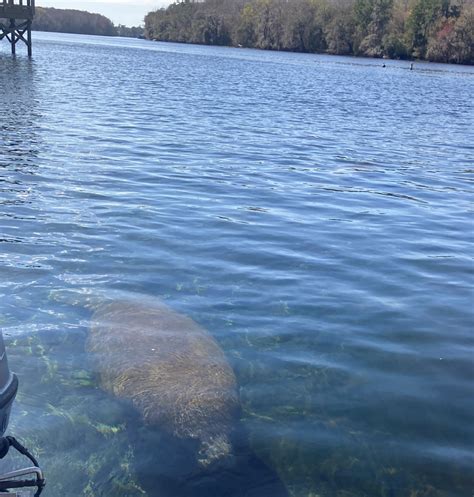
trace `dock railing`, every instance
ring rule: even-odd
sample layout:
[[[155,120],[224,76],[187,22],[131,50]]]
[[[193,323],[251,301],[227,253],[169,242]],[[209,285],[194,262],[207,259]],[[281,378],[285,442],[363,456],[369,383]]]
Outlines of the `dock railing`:
[[[0,0],[0,18],[32,19],[34,15],[35,9],[35,0]]]

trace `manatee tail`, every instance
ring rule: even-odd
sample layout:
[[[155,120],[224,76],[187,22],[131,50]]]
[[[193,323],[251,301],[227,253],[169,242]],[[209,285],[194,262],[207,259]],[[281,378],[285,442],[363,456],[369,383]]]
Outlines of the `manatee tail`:
[[[202,442],[198,454],[198,462],[201,467],[206,468],[213,466],[216,464],[229,464],[233,462],[233,452],[232,445],[227,435],[219,434],[208,439]]]

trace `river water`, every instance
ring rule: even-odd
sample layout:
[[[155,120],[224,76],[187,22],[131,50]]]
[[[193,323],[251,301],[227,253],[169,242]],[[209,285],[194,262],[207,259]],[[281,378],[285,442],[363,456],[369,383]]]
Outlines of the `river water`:
[[[132,497],[231,496],[352,497],[470,497],[473,492],[473,217],[473,68],[416,62],[411,72],[408,62],[376,60],[157,43],[136,40],[35,33],[34,59],[30,62],[22,53],[12,61],[5,42],[0,49],[0,324],[6,340],[11,368],[19,374],[21,384],[9,429],[38,453],[49,479],[45,497],[83,496]],[[151,435],[128,406],[100,390],[85,345],[91,312],[87,302],[113,295],[156,298],[198,322],[218,341],[237,375],[242,406],[241,426],[250,463],[228,474],[192,478],[175,471],[179,460],[162,444],[140,444]]]

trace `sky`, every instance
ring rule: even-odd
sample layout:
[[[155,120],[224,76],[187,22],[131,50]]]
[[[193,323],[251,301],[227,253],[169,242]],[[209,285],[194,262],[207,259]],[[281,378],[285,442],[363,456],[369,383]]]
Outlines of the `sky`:
[[[116,24],[123,24],[129,26],[134,26],[143,24],[143,19],[146,14],[152,10],[170,4],[172,0],[86,0],[82,1],[78,0],[36,0],[36,6],[76,9],[102,14],[110,18]]]

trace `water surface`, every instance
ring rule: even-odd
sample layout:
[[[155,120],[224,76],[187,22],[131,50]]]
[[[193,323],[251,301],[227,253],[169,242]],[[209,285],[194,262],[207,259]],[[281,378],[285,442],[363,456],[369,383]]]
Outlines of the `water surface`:
[[[473,491],[473,228],[473,68],[416,62],[413,72],[405,62],[375,60],[156,43],[135,40],[35,33],[34,60],[9,58],[6,42],[0,48],[0,325],[6,338],[11,366],[20,376],[21,386],[9,429],[38,451],[49,481],[45,496],[165,496],[167,480],[179,464],[160,442],[144,448],[136,441],[150,436],[129,408],[100,390],[85,347],[92,300],[114,294],[157,297],[207,328],[223,348],[238,378],[249,457],[253,462],[225,487],[211,479],[202,495],[276,496],[274,485],[283,485],[291,497],[469,497]]]

